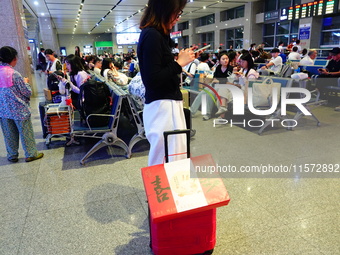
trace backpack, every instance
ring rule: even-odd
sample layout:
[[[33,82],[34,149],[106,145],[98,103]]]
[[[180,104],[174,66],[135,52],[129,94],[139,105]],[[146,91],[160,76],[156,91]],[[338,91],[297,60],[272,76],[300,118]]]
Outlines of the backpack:
[[[49,73],[47,80],[47,85],[49,90],[54,91],[59,91],[59,86],[58,88],[59,80],[54,76],[56,75],[50,74]],[[61,71],[57,71],[55,72],[54,73],[54,74],[64,77],[65,77],[64,73]]]
[[[292,65],[287,64],[285,65],[283,65],[279,74],[277,75],[280,77],[290,77],[290,76],[293,72],[293,70],[291,66]]]
[[[109,88],[105,82],[101,82],[94,79],[89,79],[80,87],[80,91],[78,99],[78,104],[79,108],[78,109],[82,118],[86,121],[86,117],[91,114],[111,114],[111,104],[112,106],[111,93]],[[107,126],[109,123],[110,117],[94,116],[88,119],[88,122],[91,127],[98,127]]]

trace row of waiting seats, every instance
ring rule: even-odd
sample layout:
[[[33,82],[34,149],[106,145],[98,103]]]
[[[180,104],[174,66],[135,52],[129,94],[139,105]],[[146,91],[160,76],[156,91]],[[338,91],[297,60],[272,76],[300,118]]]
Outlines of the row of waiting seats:
[[[305,80],[298,81],[291,78],[270,76],[260,76],[258,80],[250,81],[248,86],[251,88],[253,83],[261,81],[264,81],[269,78],[275,83],[280,83],[282,88],[291,88],[296,87],[303,88],[307,89],[306,82]],[[265,130],[267,128],[273,125],[274,122],[278,120],[285,120],[287,116],[282,116],[282,110],[281,99],[282,95],[280,93],[280,99],[277,106],[275,111],[271,114],[265,118],[264,123],[257,132],[260,136]],[[307,102],[302,104],[305,109],[311,113],[311,117],[316,121],[317,127],[321,124],[318,118],[312,113],[312,109],[319,106],[328,103],[324,100],[320,100],[320,93],[316,90],[310,91],[311,95],[311,99]],[[288,130],[293,130],[293,126],[305,115],[299,107],[293,106],[295,107],[287,107],[287,111],[294,113],[294,117],[289,119]],[[305,94],[301,93],[291,93],[286,96],[289,98],[291,97],[299,99],[305,98]],[[259,110],[265,110],[272,107],[263,106],[265,107],[260,106],[256,108]]]
[[[70,121],[71,127],[69,133],[70,139],[65,145],[70,145],[73,143],[77,143],[75,138],[79,137],[100,139],[85,155],[79,162],[84,165],[86,160],[98,150],[106,146],[117,146],[125,151],[126,159],[131,157],[133,147],[140,141],[146,139],[142,119],[137,111],[133,101],[128,92],[124,90],[119,86],[114,83],[109,81],[105,81],[105,78],[99,76],[94,73],[90,74],[98,81],[105,82],[111,91],[112,102],[113,101],[110,114],[90,114],[85,121],[86,121],[87,125],[83,125],[82,120],[74,117],[73,113]],[[121,117],[123,112],[130,115],[131,121],[137,129],[137,131],[127,143],[120,137],[118,137],[118,130]],[[92,117],[96,117],[111,118],[107,126],[99,127],[91,127],[88,120]],[[46,139],[46,145],[50,142],[52,135],[48,135]]]

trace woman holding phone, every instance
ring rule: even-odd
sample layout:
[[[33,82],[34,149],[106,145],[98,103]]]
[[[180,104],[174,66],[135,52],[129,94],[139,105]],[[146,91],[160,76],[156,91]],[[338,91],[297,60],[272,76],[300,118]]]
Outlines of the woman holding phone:
[[[178,129],[186,129],[186,124],[183,109],[183,104],[182,95],[180,89],[180,80],[179,75],[184,67],[195,59],[194,48],[190,48],[180,51],[176,62],[174,59],[171,50],[175,43],[170,38],[170,32],[173,27],[178,21],[186,4],[187,0],[149,0],[147,7],[141,20],[140,27],[142,30],[139,40],[138,49],[138,54],[141,76],[146,89],[143,116],[144,125],[147,139],[150,143],[150,149],[148,161],[149,166],[164,163],[164,145],[163,132]],[[183,134],[169,137],[169,154],[181,153],[186,151],[185,140],[185,136]]]

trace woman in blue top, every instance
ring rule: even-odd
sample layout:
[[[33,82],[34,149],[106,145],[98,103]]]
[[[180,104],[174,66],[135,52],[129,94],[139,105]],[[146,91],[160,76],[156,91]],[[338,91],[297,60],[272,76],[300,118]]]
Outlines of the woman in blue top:
[[[140,27],[142,29],[137,50],[141,75],[146,90],[145,97],[145,105],[143,113],[143,118],[146,136],[150,144],[150,149],[148,162],[149,166],[164,163],[164,145],[163,132],[166,131],[186,128],[185,117],[184,118],[182,95],[180,89],[180,80],[179,75],[184,67],[195,59],[195,55],[192,48],[180,51],[177,61],[175,61],[171,51],[174,44],[170,37],[170,31],[179,19],[186,4],[187,0],[149,0],[147,7],[141,20]],[[184,135],[169,136],[169,154],[181,153],[186,151]]]
[[[28,78],[22,78],[19,72],[15,71],[13,68],[18,63],[17,52],[13,47],[5,46],[0,49],[0,122],[4,137],[7,153],[7,159],[11,162],[18,162],[19,136],[21,137],[22,146],[25,152],[26,162],[28,162],[42,158],[44,154],[37,151],[31,119],[30,104],[30,97],[32,93],[31,87],[28,83]]]

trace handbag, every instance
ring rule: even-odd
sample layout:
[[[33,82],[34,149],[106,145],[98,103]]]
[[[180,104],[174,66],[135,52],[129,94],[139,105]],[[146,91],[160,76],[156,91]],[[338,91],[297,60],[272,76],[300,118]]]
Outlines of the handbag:
[[[277,92],[277,105],[280,99],[280,95],[281,83],[273,82],[272,78],[268,78],[266,79],[260,83],[261,82],[257,82],[253,83],[252,88],[252,92],[253,106],[256,107],[270,107],[272,106],[273,98],[273,89],[276,88]]]

